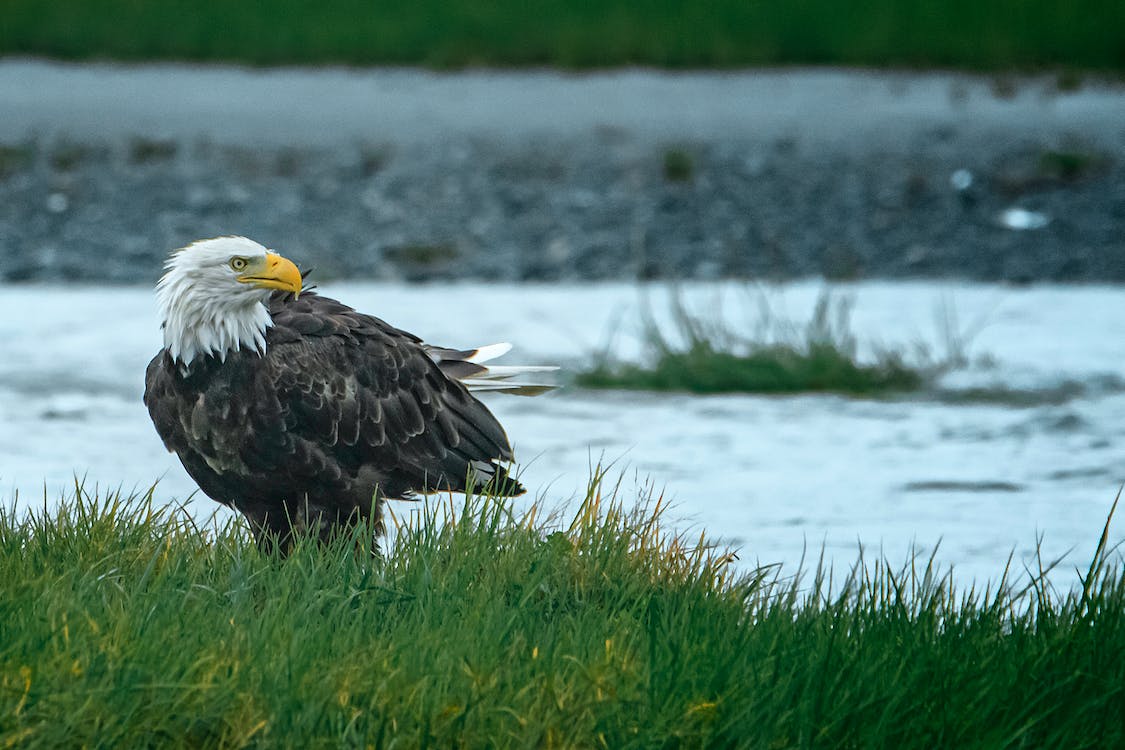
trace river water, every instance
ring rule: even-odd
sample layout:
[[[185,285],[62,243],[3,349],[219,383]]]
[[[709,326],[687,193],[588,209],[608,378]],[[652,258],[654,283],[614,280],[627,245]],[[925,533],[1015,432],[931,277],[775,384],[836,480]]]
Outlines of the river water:
[[[945,331],[954,331],[969,355],[970,367],[943,377],[936,389],[909,398],[853,399],[830,395],[759,397],[587,391],[568,386],[541,398],[487,397],[512,438],[527,486],[550,507],[570,508],[586,484],[591,463],[610,462],[627,498],[653,485],[674,502],[670,517],[677,527],[737,548],[741,564],[778,563],[793,572],[803,556],[824,555],[840,571],[855,562],[859,548],[901,565],[913,549],[954,567],[960,582],[995,580],[1013,551],[1017,571],[1033,561],[1037,543],[1047,559],[1067,554],[1054,578],[1059,585],[1073,585],[1075,568],[1087,564],[1125,471],[1125,291],[1115,287],[1009,286],[920,283],[837,284],[833,292],[853,300],[852,329],[865,345],[910,348],[923,341],[940,354]],[[20,507],[54,502],[82,476],[88,488],[145,488],[159,479],[158,498],[184,500],[200,516],[214,510],[154,433],[141,401],[144,367],[161,344],[154,299],[150,288],[0,286],[0,497]],[[321,291],[440,344],[460,347],[510,340],[515,362],[556,363],[571,371],[609,341],[623,358],[638,357],[641,305],[666,318],[668,290],[625,284],[561,286],[455,284],[424,286],[352,283],[324,285]],[[765,289],[719,284],[688,285],[679,291],[688,306],[748,330],[764,299],[778,318],[807,321],[822,286],[809,282]],[[409,517],[411,506],[397,503],[397,513]],[[1110,537],[1123,538],[1119,521]]]

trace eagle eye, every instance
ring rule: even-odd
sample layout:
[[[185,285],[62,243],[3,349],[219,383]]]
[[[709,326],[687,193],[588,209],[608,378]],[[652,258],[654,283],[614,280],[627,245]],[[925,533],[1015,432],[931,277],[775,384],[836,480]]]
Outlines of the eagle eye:
[[[239,272],[245,270],[248,265],[248,259],[240,257],[235,257],[230,260],[230,266],[234,271]]]

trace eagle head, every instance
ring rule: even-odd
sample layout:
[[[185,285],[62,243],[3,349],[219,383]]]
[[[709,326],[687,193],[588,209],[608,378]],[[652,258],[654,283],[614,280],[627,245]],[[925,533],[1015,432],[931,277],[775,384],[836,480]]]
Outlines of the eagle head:
[[[166,271],[156,287],[162,315],[165,347],[173,359],[186,368],[196,357],[212,355],[224,361],[229,352],[247,348],[260,352],[265,350],[265,331],[272,323],[265,304],[271,293],[277,290],[299,294],[302,284],[301,274],[292,262],[245,237],[229,236],[197,241],[173,252],[165,264]]]

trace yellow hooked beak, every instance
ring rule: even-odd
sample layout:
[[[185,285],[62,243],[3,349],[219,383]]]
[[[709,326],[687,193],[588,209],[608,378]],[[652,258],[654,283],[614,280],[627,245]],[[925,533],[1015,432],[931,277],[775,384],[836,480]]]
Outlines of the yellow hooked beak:
[[[289,260],[275,253],[269,252],[261,263],[241,274],[236,277],[239,282],[252,284],[259,287],[290,292],[297,296],[302,289],[302,280],[300,272],[295,264]]]

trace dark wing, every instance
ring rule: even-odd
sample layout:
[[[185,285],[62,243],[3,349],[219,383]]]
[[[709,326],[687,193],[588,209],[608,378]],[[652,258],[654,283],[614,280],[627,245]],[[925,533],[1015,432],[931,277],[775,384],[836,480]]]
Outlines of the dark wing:
[[[281,410],[279,424],[260,426],[262,432],[282,430],[295,451],[311,450],[330,459],[344,476],[375,476],[385,497],[398,497],[414,491],[467,490],[466,479],[475,474],[474,489],[491,480],[501,494],[520,494],[523,490],[497,463],[510,462],[513,454],[503,428],[488,409],[439,368],[418,338],[329,298],[308,293],[295,300],[288,294],[276,294],[269,303],[274,325],[267,333],[267,350],[254,385],[266,400],[274,393]],[[248,464],[270,459],[244,456]]]
[[[245,468],[237,458],[242,449],[238,442],[247,439],[248,410],[244,406],[252,400],[232,387],[234,382],[244,382],[243,378],[216,377],[216,369],[211,362],[198,369],[190,377],[184,378],[165,350],[161,350],[150,363],[146,371],[144,401],[154,425],[166,448],[177,455],[189,473],[207,496],[228,505],[234,505],[244,494]]]

